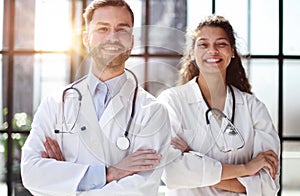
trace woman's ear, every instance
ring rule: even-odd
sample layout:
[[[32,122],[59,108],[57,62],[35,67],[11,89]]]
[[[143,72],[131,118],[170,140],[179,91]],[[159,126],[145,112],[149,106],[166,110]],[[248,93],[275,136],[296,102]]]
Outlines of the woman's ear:
[[[192,50],[189,51],[190,60],[195,60],[194,51]]]

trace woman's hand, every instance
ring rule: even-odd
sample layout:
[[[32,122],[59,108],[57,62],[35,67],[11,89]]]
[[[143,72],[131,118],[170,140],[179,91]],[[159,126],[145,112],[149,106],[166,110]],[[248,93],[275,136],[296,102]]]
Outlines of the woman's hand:
[[[264,167],[268,168],[271,176],[274,180],[278,171],[278,167],[279,159],[277,155],[274,151],[270,150],[267,150],[269,151],[259,153],[258,155],[245,165],[246,170],[248,173],[248,175],[254,175]]]
[[[174,136],[171,140],[171,145],[175,146],[173,147],[175,148],[181,150],[182,153],[187,152],[191,151],[190,150],[190,149],[187,143],[177,134],[175,138]]]

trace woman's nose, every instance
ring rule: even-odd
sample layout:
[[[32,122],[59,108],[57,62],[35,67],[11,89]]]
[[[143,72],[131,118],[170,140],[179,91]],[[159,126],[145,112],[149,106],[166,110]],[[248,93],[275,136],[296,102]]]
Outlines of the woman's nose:
[[[208,52],[207,50],[208,54],[213,55],[215,55],[219,53],[220,52],[216,49],[218,48],[213,47],[209,47],[211,48],[208,48]]]

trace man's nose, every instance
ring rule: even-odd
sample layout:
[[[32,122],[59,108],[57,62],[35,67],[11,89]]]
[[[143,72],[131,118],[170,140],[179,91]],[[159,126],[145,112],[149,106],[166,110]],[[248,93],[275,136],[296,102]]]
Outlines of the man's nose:
[[[111,41],[112,42],[120,41],[119,40],[119,36],[117,31],[113,30],[109,32],[107,39]]]

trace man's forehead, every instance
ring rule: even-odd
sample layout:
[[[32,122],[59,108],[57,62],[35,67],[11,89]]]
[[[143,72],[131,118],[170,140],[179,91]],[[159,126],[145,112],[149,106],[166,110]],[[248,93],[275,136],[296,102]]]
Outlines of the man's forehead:
[[[115,26],[127,26],[132,27],[132,20],[130,12],[124,7],[104,6],[106,7],[101,7],[96,9],[94,12],[91,22],[91,24],[97,25],[99,24]]]

